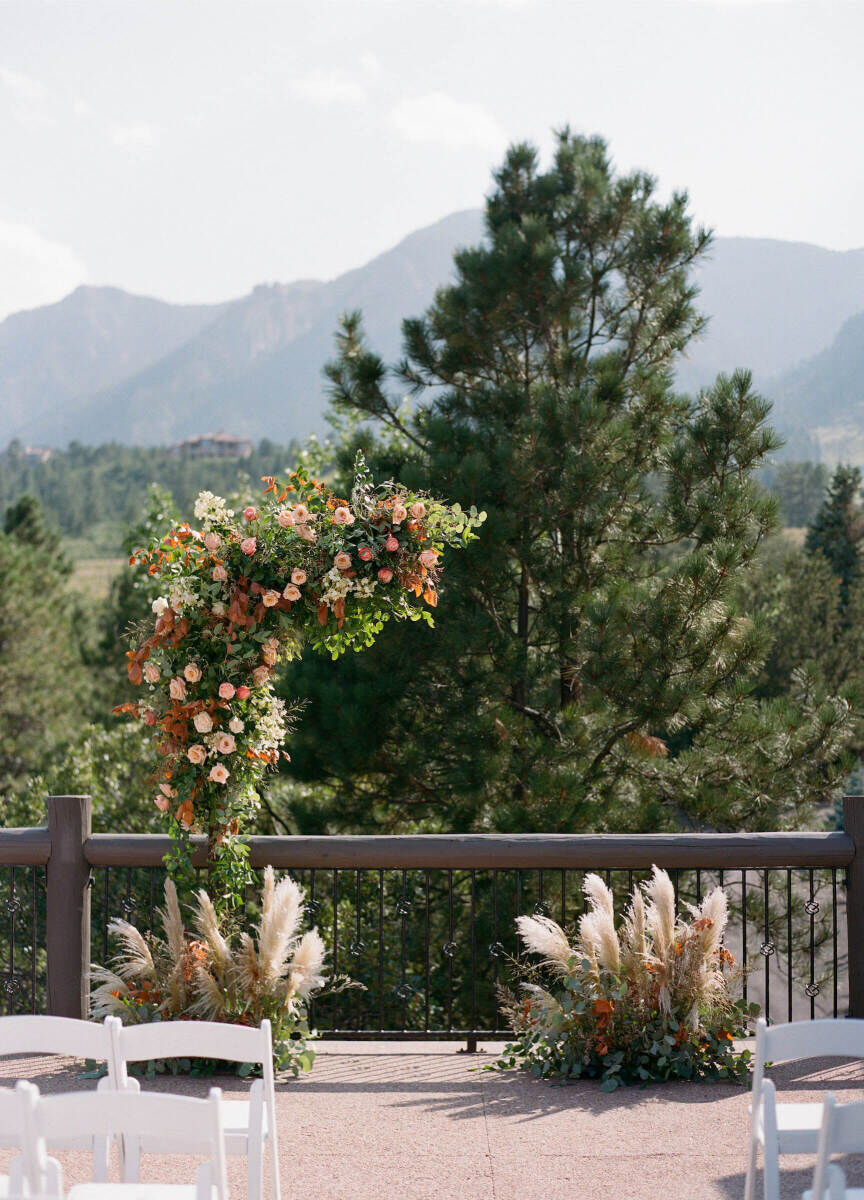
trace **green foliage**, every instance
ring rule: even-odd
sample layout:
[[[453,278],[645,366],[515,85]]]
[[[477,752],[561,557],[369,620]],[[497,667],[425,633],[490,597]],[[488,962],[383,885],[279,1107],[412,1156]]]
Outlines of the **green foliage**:
[[[766,422],[769,407],[740,370],[692,399],[675,394],[670,381],[678,358],[702,325],[690,272],[710,239],[690,223],[685,195],[658,202],[649,176],[614,174],[604,143],[563,132],[549,170],[541,171],[530,146],[511,148],[486,206],[486,242],[455,255],[455,282],[439,291],[428,313],[403,325],[404,357],[389,367],[365,345],[358,313],[346,317],[328,373],[343,435],[339,469],[346,473],[356,445],[367,445],[375,473],[400,477],[413,487],[435,486],[489,511],[483,537],[453,564],[434,640],[420,627],[404,627],[362,659],[329,669],[307,660],[290,668],[284,687],[307,703],[304,724],[292,746],[294,779],[333,795],[334,802],[294,807],[292,817],[300,829],[387,828],[545,830],[776,827],[796,822],[842,775],[851,719],[847,703],[806,676],[788,693],[767,700],[754,693],[771,632],[737,608],[737,585],[776,520],[776,503],[755,480],[777,442]]]
[[[784,462],[762,472],[762,478],[771,492],[777,497],[780,515],[784,525],[792,527],[804,527],[810,524],[822,503],[829,481],[829,471],[823,463],[806,462]]]
[[[853,584],[860,578],[864,535],[864,517],[860,508],[862,475],[860,468],[840,464],[835,471],[828,489],[828,493],[807,532],[806,549],[810,554],[819,553],[826,558],[834,575],[839,579],[841,600],[844,606],[848,601]]]

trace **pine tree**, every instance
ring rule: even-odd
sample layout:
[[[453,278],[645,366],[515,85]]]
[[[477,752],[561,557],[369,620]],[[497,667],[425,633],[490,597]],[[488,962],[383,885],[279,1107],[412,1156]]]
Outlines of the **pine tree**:
[[[861,468],[841,465],[836,469],[822,505],[808,529],[805,547],[812,554],[820,554],[826,559],[834,574],[840,581],[840,591],[843,604],[847,604],[854,584],[861,577],[864,548],[864,518],[860,505],[862,478]]]
[[[822,697],[802,674],[794,698],[759,702],[751,693],[767,646],[765,631],[734,607],[734,585],[775,520],[775,504],[753,477],[777,443],[765,420],[770,406],[752,392],[749,373],[737,371],[692,400],[675,392],[674,364],[703,325],[690,272],[710,237],[692,225],[683,193],[661,203],[647,174],[615,175],[604,142],[560,133],[553,164],[543,172],[532,147],[510,149],[486,206],[486,240],[455,256],[455,276],[424,316],[403,323],[404,359],[389,368],[364,343],[359,313],[346,317],[329,372],[335,409],[343,421],[342,464],[363,443],[377,473],[419,484],[444,481],[450,498],[488,511],[481,540],[449,566],[435,635],[413,627],[381,642],[368,656],[331,669],[304,659],[285,684],[309,703],[293,747],[295,781],[317,785],[313,793],[296,786],[291,818],[298,828],[361,826],[567,830],[768,825],[792,819],[838,775],[850,718],[845,701]]]

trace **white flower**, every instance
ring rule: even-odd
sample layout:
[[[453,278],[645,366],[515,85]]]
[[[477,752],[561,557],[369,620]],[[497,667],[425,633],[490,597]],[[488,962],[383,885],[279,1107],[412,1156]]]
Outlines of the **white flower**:
[[[169,602],[166,597],[160,596],[155,599],[152,603],[151,608],[155,615],[160,616],[169,608]]]
[[[233,517],[234,511],[227,508],[225,500],[209,491],[201,491],[194,505],[194,516],[199,520],[210,522],[214,521],[224,522]]]
[[[192,579],[181,577],[174,581],[170,594],[171,607],[180,614],[185,610],[200,607],[200,599],[195,592]]]
[[[242,733],[245,727],[243,720],[235,716],[229,722],[229,728],[234,735]]]
[[[217,616],[222,616],[226,613],[227,609],[226,605],[221,601],[215,601],[212,606],[212,612]]]

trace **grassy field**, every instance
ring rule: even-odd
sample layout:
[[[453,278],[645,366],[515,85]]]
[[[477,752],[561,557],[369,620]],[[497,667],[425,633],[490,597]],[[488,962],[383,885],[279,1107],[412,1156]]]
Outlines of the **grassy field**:
[[[94,600],[101,600],[107,598],[113,580],[122,568],[125,560],[121,557],[102,557],[100,558],[78,558],[74,560],[74,567],[70,585],[75,590]]]

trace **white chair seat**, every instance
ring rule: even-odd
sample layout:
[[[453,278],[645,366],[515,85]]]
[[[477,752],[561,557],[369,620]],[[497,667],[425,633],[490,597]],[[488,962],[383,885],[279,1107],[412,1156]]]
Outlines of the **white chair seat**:
[[[781,1153],[814,1153],[817,1148],[822,1119],[822,1103],[780,1103],[776,1105],[776,1113],[779,1146]],[[764,1132],[760,1115],[758,1133],[759,1139],[764,1143]]]
[[[858,1188],[849,1188],[847,1187],[844,1192],[844,1200],[864,1200],[864,1189]],[[813,1193],[811,1188],[803,1193],[802,1200],[813,1200]],[[827,1193],[825,1193],[825,1200],[829,1200]]]
[[[0,1175],[0,1197],[6,1198],[5,1197],[9,1196],[10,1188],[10,1180],[8,1175]]]
[[[196,1185],[161,1184],[136,1182],[134,1183],[87,1183],[73,1186],[66,1192],[66,1200],[196,1200],[199,1194]],[[214,1186],[211,1190],[212,1199],[216,1200],[217,1192]]]
[[[226,1153],[230,1155],[247,1155],[248,1146],[250,1115],[250,1101],[236,1101],[222,1102],[223,1126]],[[148,1138],[145,1134],[141,1139],[141,1153],[157,1154],[162,1153],[190,1153],[190,1144],[188,1136],[178,1135],[176,1149],[165,1139]],[[263,1107],[262,1115],[263,1123],[263,1139],[268,1138],[268,1115],[266,1107]]]

